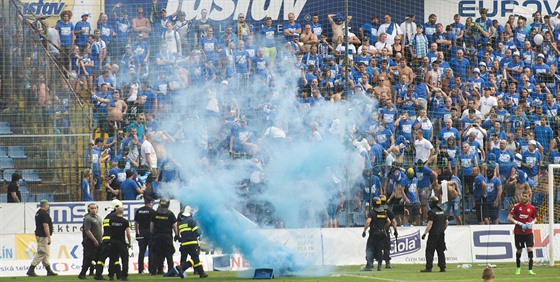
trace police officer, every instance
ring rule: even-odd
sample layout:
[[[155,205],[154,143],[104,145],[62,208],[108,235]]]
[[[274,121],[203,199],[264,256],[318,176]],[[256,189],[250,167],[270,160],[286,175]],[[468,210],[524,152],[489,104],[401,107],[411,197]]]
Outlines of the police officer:
[[[109,277],[112,281],[112,278],[116,273],[117,279],[120,279],[120,268],[118,258],[110,256],[110,252],[111,230],[110,221],[116,214],[116,209],[123,206],[122,201],[115,199],[111,202],[112,206],[112,211],[104,218],[103,223],[103,231],[101,249],[101,253],[97,262],[96,267],[96,272],[94,278],[96,280],[105,280],[102,274],[106,259],[109,258]]]
[[[135,237],[138,242],[139,249],[138,262],[138,273],[142,274],[144,270],[144,261],[146,250],[149,245],[151,241],[150,224],[152,218],[155,213],[152,207],[153,205],[153,198],[149,196],[145,196],[144,201],[145,205],[142,207],[136,210],[134,219],[135,223],[136,237]],[[150,266],[152,263],[152,252],[150,251],[148,259],[148,265]]]
[[[365,269],[366,271],[369,265],[370,271],[373,266],[374,259],[378,262],[377,271],[381,271],[382,253],[384,243],[386,239],[386,230],[390,223],[389,219],[381,203],[381,199],[378,197],[374,197],[372,201],[373,205],[373,209],[369,213],[363,229],[362,237],[366,238],[366,232],[369,227],[369,234],[366,251],[366,256],[367,264]]]
[[[390,227],[392,226],[394,231],[395,241],[396,241],[398,235],[396,222],[395,215],[392,211],[387,204],[387,197],[384,195],[380,195],[381,204],[387,215],[390,221],[390,226],[387,226],[386,231],[386,238],[385,243],[383,247],[383,259],[385,262],[385,268],[390,269],[392,268],[390,261],[391,260],[390,253],[391,242],[390,235]]]
[[[120,257],[122,264],[122,268],[121,277],[122,281],[128,281],[128,260],[129,256],[128,249],[132,247],[131,235],[130,228],[130,222],[124,218],[124,207],[120,206],[116,208],[115,215],[109,219],[109,224],[111,229],[110,242],[110,257],[116,258]]]
[[[181,239],[181,245],[180,249],[181,255],[180,265],[176,266],[176,270],[181,278],[184,278],[184,271],[192,266],[198,274],[200,278],[205,278],[209,276],[204,271],[199,259],[200,247],[198,242],[201,232],[197,223],[193,218],[193,212],[191,206],[185,206],[183,213],[179,215],[179,222],[178,227]],[[186,259],[190,256],[189,260]]]
[[[154,215],[151,220],[150,229],[152,236],[152,245],[157,247],[153,248],[153,265],[150,265],[150,273],[156,273],[157,267],[163,264],[164,257],[167,261],[168,267],[168,273],[164,276],[173,276],[174,272],[173,254],[175,251],[173,244],[173,231],[175,234],[175,239],[177,242],[180,238],[175,215],[168,209],[170,204],[169,199],[163,198],[159,201],[159,205]]]
[[[86,280],[86,273],[92,264],[91,261],[98,261],[101,253],[101,240],[103,232],[102,225],[102,220],[98,213],[98,205],[95,203],[90,203],[87,208],[88,208],[88,213],[84,216],[83,225],[83,260],[81,272],[79,273],[78,278],[82,280]]]
[[[428,212],[428,222],[422,238],[423,241],[428,233],[429,234],[426,249],[426,268],[419,272],[432,272],[434,252],[437,251],[438,257],[438,267],[440,268],[440,272],[446,272],[445,252],[446,248],[445,241],[445,231],[448,225],[448,221],[442,208],[437,205],[439,200],[436,196],[432,196],[427,200],[430,208]]]

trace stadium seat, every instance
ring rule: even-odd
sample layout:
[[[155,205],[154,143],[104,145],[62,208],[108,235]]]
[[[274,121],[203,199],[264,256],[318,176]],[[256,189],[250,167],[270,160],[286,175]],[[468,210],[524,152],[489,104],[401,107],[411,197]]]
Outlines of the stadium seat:
[[[345,212],[341,212],[338,217],[338,223],[340,227],[347,227],[348,225],[347,216]]]
[[[8,122],[0,122],[0,135],[8,135],[13,133],[10,128],[10,126]]]
[[[0,158],[0,169],[9,169],[14,168],[13,160],[11,158],[7,157],[8,158]],[[10,181],[11,179],[11,174],[10,176]]]
[[[3,158],[8,157],[6,150],[4,146],[0,146],[0,158]]]
[[[7,194],[3,193],[1,194],[0,195],[0,203],[6,203],[7,201]]]
[[[353,215],[353,221],[354,225],[359,226],[364,226],[365,222],[365,214],[362,212],[354,212]]]
[[[14,169],[7,169],[5,170],[4,171],[2,177],[4,181],[9,182],[11,182],[11,175],[15,172],[17,171]]]
[[[48,200],[49,202],[53,202],[54,200],[54,195],[50,193],[37,193],[35,197],[37,202],[38,202],[44,199]]]
[[[39,174],[38,170],[34,169],[26,169],[22,171],[22,176],[25,181],[31,183],[38,183],[42,181],[40,177],[39,178]]]
[[[27,158],[26,154],[25,156],[24,147],[22,146],[8,146],[8,156],[13,159],[23,159]]]
[[[22,202],[36,202],[35,195],[30,193],[28,188],[26,185],[22,185],[20,184],[19,188],[21,196],[22,196]]]
[[[509,211],[507,210],[500,210],[499,213],[498,219],[500,224],[507,224],[511,223],[507,220],[508,214],[509,216]]]

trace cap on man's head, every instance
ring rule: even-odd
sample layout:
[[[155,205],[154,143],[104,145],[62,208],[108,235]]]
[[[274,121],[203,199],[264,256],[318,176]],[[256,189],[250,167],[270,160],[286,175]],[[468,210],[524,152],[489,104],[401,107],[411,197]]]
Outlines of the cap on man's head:
[[[151,196],[144,196],[144,203],[152,203],[154,200]]]
[[[536,146],[537,144],[538,143],[534,140],[530,140],[528,143],[529,145],[533,145]]]
[[[90,14],[90,13],[86,11],[82,13],[81,16],[81,17],[88,16],[89,18]]]
[[[539,58],[543,58],[544,60],[545,56],[545,55],[541,53],[540,54],[539,53],[537,57]]]
[[[160,9],[160,13],[163,12],[167,12],[165,8],[161,8],[163,9]]]
[[[474,68],[473,73],[477,73],[480,74],[480,69],[478,68]]]
[[[487,66],[485,62],[481,62],[477,65],[487,67]]]
[[[49,205],[49,204],[48,200],[44,199],[43,198],[40,202],[40,206],[43,207]]]
[[[518,51],[517,52],[516,50],[513,54],[513,56],[518,56],[519,58],[520,54]]]
[[[293,33],[292,37],[295,38],[299,38],[300,35],[297,33]]]

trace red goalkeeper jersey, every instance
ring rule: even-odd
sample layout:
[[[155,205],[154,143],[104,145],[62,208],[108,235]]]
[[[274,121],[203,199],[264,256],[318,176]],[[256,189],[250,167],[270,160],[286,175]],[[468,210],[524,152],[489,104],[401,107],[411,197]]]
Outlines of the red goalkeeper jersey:
[[[520,202],[513,206],[510,212],[514,219],[522,223],[529,223],[533,221],[537,216],[536,210],[529,202],[525,205]],[[529,234],[533,233],[532,228],[524,231],[519,225],[515,225],[514,234]]]

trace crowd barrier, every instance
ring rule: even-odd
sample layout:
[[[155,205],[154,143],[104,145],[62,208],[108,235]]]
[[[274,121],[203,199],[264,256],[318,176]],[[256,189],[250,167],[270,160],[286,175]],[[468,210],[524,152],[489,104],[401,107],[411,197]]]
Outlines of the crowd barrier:
[[[310,265],[359,265],[365,263],[365,249],[366,239],[361,237],[362,228],[343,228],[321,229],[259,229],[254,232],[260,232],[272,242],[278,242],[288,247],[303,261]],[[447,251],[446,256],[448,263],[494,263],[515,261],[515,249],[513,239],[513,225],[472,225],[470,226],[450,226],[446,232]],[[1,223],[0,248],[0,276],[24,276],[36,248],[36,242],[33,233],[33,216],[39,204],[3,204],[0,209]],[[53,218],[55,232],[52,237],[51,252],[51,260],[54,271],[63,274],[79,274],[82,261],[82,247],[81,222],[87,203],[52,203],[50,213]],[[420,239],[425,227],[398,227],[398,239],[391,237],[392,263],[423,264],[426,242]],[[201,260],[206,269],[235,270],[245,270],[259,265],[252,266],[241,254],[223,254],[220,250],[209,247],[201,254]],[[547,225],[539,224],[534,227],[535,259],[537,263],[548,261],[548,248],[552,242],[557,250],[560,245],[560,224],[554,225],[554,234],[550,236]],[[142,201],[125,201],[126,215],[130,220],[134,210],[142,206]],[[131,252],[130,273],[137,273],[137,244]],[[101,217],[106,214],[105,208],[110,206],[110,202],[99,202]],[[172,200],[171,209],[177,214],[179,207],[178,202]],[[177,265],[181,255],[177,251],[173,257]],[[560,261],[560,252],[556,251],[553,260]],[[204,238],[212,238],[212,234],[205,234]],[[527,260],[526,253],[523,254],[522,260]],[[42,271],[38,266],[38,274]]]

